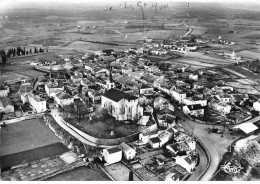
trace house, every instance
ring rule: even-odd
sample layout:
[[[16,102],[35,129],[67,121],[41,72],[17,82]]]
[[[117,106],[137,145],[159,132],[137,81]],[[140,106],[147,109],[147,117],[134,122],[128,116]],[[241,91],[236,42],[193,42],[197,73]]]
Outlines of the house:
[[[161,96],[159,96],[154,99],[154,103],[153,104],[155,109],[162,110],[167,108],[172,105],[171,104],[169,101],[169,100],[166,99]],[[173,111],[174,111],[174,107],[170,107]]]
[[[1,98],[0,99],[0,111],[2,111],[6,113],[4,114],[13,113],[14,111],[14,106],[11,100],[9,99],[11,98],[5,97]]]
[[[260,113],[260,102],[258,101],[257,101],[253,103],[253,108],[255,111],[259,111]]]
[[[8,96],[8,95],[10,92],[9,86],[0,86],[0,97],[3,97]]]
[[[38,113],[45,112],[46,110],[46,100],[37,95],[31,94],[33,93],[28,93],[28,100],[30,104],[35,110]]]
[[[123,152],[123,157],[124,155],[125,159],[129,160],[134,159],[134,158],[136,155],[136,150],[131,147],[125,143],[123,141],[120,145],[121,148]]]
[[[72,104],[74,101],[74,99],[71,95],[64,91],[60,91],[62,92],[57,93],[54,97],[55,102],[61,106],[63,107],[64,106]]]
[[[56,82],[48,82],[50,83],[46,83],[45,86],[45,90],[47,94],[49,97],[53,97],[58,93],[64,90],[64,87],[60,85]]]
[[[170,144],[166,146],[166,149],[175,154],[175,155],[179,152],[178,143],[172,143],[174,144]]]
[[[172,128],[167,128],[169,129],[165,130],[158,134],[158,137],[160,141],[160,147],[166,144],[173,136],[174,132]]]
[[[204,110],[203,106],[199,105],[201,104],[197,104],[195,105],[187,105],[183,106],[183,113],[187,115],[198,117],[199,116],[203,116],[204,114]]]
[[[230,103],[231,101],[231,96],[226,94],[222,94],[220,95],[216,95],[215,97],[219,100],[224,103]]]
[[[103,149],[103,152],[102,153],[107,164],[111,164],[116,163],[120,161],[121,161],[122,157],[122,150],[121,148],[117,146],[118,147],[106,148],[108,149]]]
[[[190,74],[189,76],[189,80],[197,81],[198,79],[198,75],[196,74]]]
[[[176,117],[169,114],[164,114],[162,115],[157,117],[158,121],[158,125],[161,127],[167,128],[168,127],[174,123],[175,121],[175,119]]]
[[[170,92],[174,99],[179,102],[182,103],[183,103],[184,99],[185,97],[186,99],[186,94],[183,90],[179,89],[174,89],[176,90],[172,89],[171,88]]]
[[[209,107],[216,111],[221,112],[219,113],[226,115],[224,114],[229,114],[231,110],[232,107],[229,105],[225,103],[217,101],[213,101],[209,102]]]
[[[145,113],[144,111],[143,115],[139,120],[137,124],[144,126],[146,126],[150,118],[151,114],[152,113]]]
[[[207,104],[207,100],[206,99],[202,99],[197,97],[191,97],[187,98],[184,98],[183,100],[183,104],[188,105],[193,105],[200,104],[202,106],[206,106]]]
[[[142,84],[140,88],[140,94],[149,95],[153,94],[154,89],[153,88],[153,87],[143,84]]]
[[[111,88],[113,89],[108,90],[105,94],[101,96],[101,104],[102,108],[106,108],[110,114],[118,120],[130,120],[139,119],[142,115],[143,117],[143,107],[141,107],[138,103],[138,98],[136,97],[116,89]]]
[[[140,133],[139,136],[139,140],[143,143],[145,144],[148,143],[151,138],[158,137],[158,133],[142,132],[144,133]]]
[[[161,140],[157,137],[152,137],[154,138],[150,138],[149,143],[151,147],[155,149],[155,148],[159,148],[163,145],[161,145]]]
[[[95,90],[91,91],[88,91],[88,95],[90,100],[91,100],[91,102],[96,104],[101,103],[101,97],[104,93],[103,90],[93,91]]]
[[[160,70],[157,66],[151,65],[153,66],[149,66],[145,65],[144,68],[146,70],[149,72],[151,72],[155,73],[160,71]]]
[[[186,169],[187,171],[187,172],[191,173],[195,168],[196,164],[195,160],[193,160],[191,156],[177,156],[176,158],[175,156],[176,164],[177,164]]]

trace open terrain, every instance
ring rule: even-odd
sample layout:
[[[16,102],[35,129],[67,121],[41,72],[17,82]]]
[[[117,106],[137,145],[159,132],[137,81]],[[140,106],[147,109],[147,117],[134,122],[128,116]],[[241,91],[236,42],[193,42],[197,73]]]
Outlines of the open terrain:
[[[36,119],[31,119],[12,124],[8,124],[7,127],[2,128],[1,131],[1,156],[7,155],[20,152],[37,148],[59,142],[59,139],[55,136],[53,132],[41,123],[39,122],[42,120]]]
[[[84,167],[80,167],[70,171],[68,171],[63,173],[47,179],[47,181],[110,181],[111,179],[102,171],[98,168],[91,169]]]

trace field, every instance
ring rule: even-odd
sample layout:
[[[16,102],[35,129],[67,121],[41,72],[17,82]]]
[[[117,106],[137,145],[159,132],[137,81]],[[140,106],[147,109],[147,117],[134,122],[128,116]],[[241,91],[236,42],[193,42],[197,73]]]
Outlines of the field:
[[[54,133],[41,123],[39,119],[31,119],[12,124],[8,124],[7,127],[2,128],[1,131],[1,156],[22,152],[27,150],[31,150],[37,148],[59,142],[59,140],[54,134]]]
[[[246,78],[259,79],[260,77],[260,75],[252,72],[252,71],[249,70],[245,68],[237,66],[230,66],[232,67],[228,67],[227,70],[228,70],[234,74],[242,78]]]
[[[55,143],[29,150],[3,156],[0,157],[1,163],[0,161],[0,166],[1,168],[10,167],[21,164],[23,163],[23,164],[34,161],[54,156],[59,155],[69,150],[62,144],[63,143],[58,142],[56,143]]]
[[[70,171],[68,171],[50,178],[47,179],[47,181],[111,181],[111,179],[104,174],[99,168],[89,169],[85,167],[80,167]]]

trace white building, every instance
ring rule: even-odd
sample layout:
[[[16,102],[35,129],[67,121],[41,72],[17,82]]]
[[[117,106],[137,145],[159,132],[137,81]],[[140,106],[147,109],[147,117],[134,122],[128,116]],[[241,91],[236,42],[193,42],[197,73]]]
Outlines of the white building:
[[[139,119],[142,115],[143,117],[143,107],[141,107],[138,103],[138,98],[129,94],[123,92],[113,88],[109,90],[105,93],[105,94],[101,96],[101,102],[102,108],[106,108],[110,114],[118,120],[130,120]]]
[[[199,104],[195,104],[197,105],[187,105],[183,106],[183,113],[187,115],[198,117],[199,116],[203,116],[204,114],[204,108]]]
[[[196,162],[195,162],[192,160],[191,160],[190,156],[178,156],[175,158],[177,160],[175,161],[176,163],[177,164],[181,166],[187,170],[187,172],[191,173],[195,168],[196,164]]]
[[[47,94],[49,97],[54,97],[58,92],[59,94],[59,92],[64,90],[64,87],[62,86],[60,86],[56,83],[47,83],[49,84],[45,84],[45,90]]]
[[[62,91],[60,92],[54,96],[54,99],[56,103],[63,107],[63,106],[72,104],[73,102],[74,104],[74,98],[70,95],[64,91]]]
[[[260,102],[258,101],[253,103],[253,108],[255,111],[259,111],[260,113]]]
[[[121,148],[123,152],[123,157],[124,155],[125,159],[130,160],[135,158],[136,154],[136,150],[131,147],[125,143],[123,141],[120,145]]]
[[[176,90],[171,89],[170,92],[172,96],[173,96],[175,100],[181,103],[183,103],[184,99],[185,97],[186,99],[186,93],[183,91],[179,89],[174,89]]]
[[[149,132],[145,132],[147,133],[143,133],[139,134],[139,139],[142,143],[147,144],[151,138],[158,137],[158,133],[155,133],[153,134]]]
[[[198,75],[196,74],[190,74],[189,76],[189,80],[197,81],[198,79]]]
[[[220,112],[220,113],[226,115],[224,114],[229,114],[231,110],[232,107],[229,105],[225,103],[221,102],[210,102],[209,105],[209,107],[213,108],[212,109],[217,111]]]
[[[31,93],[28,93],[28,100],[31,106],[34,108],[37,113],[45,112],[46,110],[46,101],[38,96],[35,95]]]
[[[206,106],[207,104],[207,100],[195,98],[190,97],[188,98],[183,99],[183,104],[188,105],[193,105],[200,104],[202,106]]]
[[[219,100],[224,103],[230,103],[232,99],[230,95],[222,94],[224,95],[216,95],[215,97]]]
[[[160,148],[162,146],[161,143],[160,139],[157,137],[152,137],[154,138],[150,138],[149,141],[150,146],[154,149],[156,148]]]
[[[143,94],[145,95],[148,94],[146,95],[153,94],[154,89],[153,88],[153,87],[143,84],[142,85],[140,89],[140,94]]]
[[[159,133],[158,137],[160,141],[160,146],[162,146],[166,144],[173,136],[173,132],[174,132],[172,128],[168,128],[168,129],[163,131],[160,133]]]
[[[113,148],[103,149],[103,153],[102,153],[107,164],[111,164],[116,163],[120,161],[121,161],[122,157],[122,151],[120,147],[111,147]]]

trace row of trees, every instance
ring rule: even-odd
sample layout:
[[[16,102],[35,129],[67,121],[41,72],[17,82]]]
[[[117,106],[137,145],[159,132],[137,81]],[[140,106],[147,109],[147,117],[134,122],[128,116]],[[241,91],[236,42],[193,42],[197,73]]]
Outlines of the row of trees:
[[[38,50],[35,46],[34,49],[32,49],[26,50],[24,46],[24,48],[18,47],[16,48],[12,48],[8,49],[7,53],[4,49],[0,50],[0,55],[2,60],[2,64],[3,63],[5,64],[7,61],[7,59],[12,57],[19,56],[27,55],[31,54],[35,54],[39,53],[48,52],[48,49],[45,49],[47,50],[40,48]]]
[[[32,54],[41,53],[45,52],[45,50],[40,47],[38,50],[35,46],[33,50],[31,48],[28,50],[26,50],[24,46],[23,50],[21,47],[16,47],[18,48],[10,48],[7,52],[6,54],[8,59],[9,58],[12,56],[12,57],[17,56],[27,55]],[[47,51],[48,53],[48,49],[46,49],[46,53]]]

